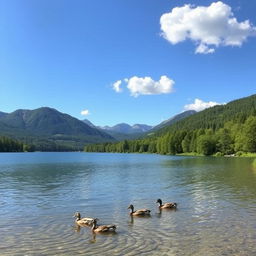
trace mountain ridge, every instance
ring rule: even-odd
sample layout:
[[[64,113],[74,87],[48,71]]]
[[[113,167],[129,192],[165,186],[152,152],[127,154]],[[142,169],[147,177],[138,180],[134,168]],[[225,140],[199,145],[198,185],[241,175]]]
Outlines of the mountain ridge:
[[[127,139],[127,140],[136,139],[147,135],[148,134],[152,134],[158,130],[189,116],[196,113],[197,112],[193,110],[189,110],[175,115],[155,126],[151,126],[146,124],[138,124],[130,125],[126,123],[119,123],[113,126],[97,126],[87,119],[81,120],[92,127],[93,127],[104,131],[119,141]]]
[[[155,131],[163,128],[167,126],[169,126],[185,118],[197,113],[197,111],[193,110],[189,110],[185,111],[181,113],[175,115],[168,119],[153,127],[154,128],[150,131]]]
[[[217,105],[191,115],[168,126],[162,128],[151,134],[140,139],[129,141],[124,141],[117,143],[111,143],[104,145],[88,145],[84,150],[91,152],[98,152],[98,146],[102,152],[126,152],[141,153],[178,154],[189,154],[212,155],[216,154],[216,156],[231,155],[235,154],[240,155],[244,152],[248,153],[256,153],[256,94],[250,96],[234,100],[224,105]]]
[[[153,128],[151,126],[144,124],[138,124],[130,125],[126,123],[120,123],[113,126],[106,126],[100,127],[101,129],[109,131],[113,131],[115,132],[128,134],[139,133],[145,132]]]
[[[37,143],[43,139],[47,144],[47,141],[56,143],[61,145],[72,145],[72,147],[81,148],[83,144],[95,142],[114,141],[115,139],[108,134],[104,132],[89,126],[80,120],[67,114],[60,112],[53,108],[47,107],[43,107],[32,110],[20,109],[16,110],[8,114],[0,114],[0,131],[1,135],[5,135],[23,141],[28,141],[32,143]]]

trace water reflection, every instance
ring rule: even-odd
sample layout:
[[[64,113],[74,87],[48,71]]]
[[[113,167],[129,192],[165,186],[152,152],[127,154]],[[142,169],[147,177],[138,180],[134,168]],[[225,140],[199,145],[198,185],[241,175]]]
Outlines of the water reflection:
[[[256,159],[254,159],[252,165],[252,169],[254,174],[256,175]]]
[[[80,226],[76,224],[75,225],[74,227],[73,225],[73,230],[78,233],[80,233],[81,229],[81,226]]]
[[[0,239],[0,245],[1,255],[72,255],[76,254],[87,255],[122,255],[203,255],[237,255],[256,255],[255,243],[256,239],[255,227],[256,219],[255,213],[256,207],[256,174],[253,159],[233,158],[174,157],[153,155],[119,154],[41,154],[18,155],[16,159],[16,154],[7,155],[7,160],[0,156],[0,204],[1,208],[0,223],[1,234]],[[75,211],[79,211],[86,216],[94,216],[106,223],[115,223],[118,227],[116,235],[96,235],[87,227],[80,227],[75,225],[72,216]],[[136,205],[151,209],[151,218],[135,218],[127,213],[127,206],[131,201]],[[169,201],[178,201],[178,209],[167,209],[161,210],[156,206],[155,201],[159,197]]]
[[[130,215],[130,221],[128,222],[131,227],[134,223],[134,219],[133,215]]]

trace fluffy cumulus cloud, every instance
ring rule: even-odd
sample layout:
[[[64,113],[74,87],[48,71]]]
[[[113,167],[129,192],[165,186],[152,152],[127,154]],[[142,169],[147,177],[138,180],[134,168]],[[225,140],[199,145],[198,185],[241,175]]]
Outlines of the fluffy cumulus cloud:
[[[128,79],[126,79],[127,84],[127,88],[131,91],[131,95],[136,97],[140,95],[147,95],[160,94],[164,94],[171,93],[173,90],[174,81],[169,78],[166,76],[161,76],[160,80],[159,81],[155,81],[150,77],[146,77],[142,78],[135,76]]]
[[[81,111],[81,115],[86,116],[90,114],[89,112],[90,111],[86,109]]]
[[[113,89],[118,93],[122,92],[122,88],[120,87],[122,83],[122,82],[123,81],[119,80],[115,82],[112,86]]]
[[[212,107],[218,105],[222,105],[226,103],[219,103],[211,101],[207,102],[205,102],[199,99],[195,99],[194,103],[185,105],[184,108],[185,112],[187,110],[194,110],[198,112],[199,111],[201,111],[207,108]]]
[[[230,6],[220,1],[214,2],[209,6],[201,6],[195,7],[191,5],[185,5],[181,7],[172,8],[171,12],[163,14],[160,19],[160,23],[163,37],[173,44],[179,43],[188,39],[192,40],[197,45],[195,53],[206,54],[213,53],[218,46],[241,46],[249,36],[256,36],[256,28],[251,24],[249,20],[246,20],[242,22],[238,22],[232,11]]]
[[[165,94],[170,93],[173,91],[174,81],[166,76],[161,76],[160,80],[158,81],[153,80],[151,77],[140,77],[134,76],[130,78],[126,78],[122,81],[127,84],[126,85],[132,96],[136,97],[140,95],[146,95]],[[121,81],[120,79],[119,81],[115,82],[113,86],[113,88],[116,92],[120,92],[115,89],[115,84],[117,85],[116,87],[120,89]]]

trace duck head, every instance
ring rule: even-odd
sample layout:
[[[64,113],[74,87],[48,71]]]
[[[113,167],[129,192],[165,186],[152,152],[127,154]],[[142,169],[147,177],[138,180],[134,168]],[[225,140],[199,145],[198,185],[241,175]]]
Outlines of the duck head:
[[[160,204],[161,207],[162,203],[162,201],[163,200],[159,199],[155,202],[158,203]]]
[[[132,214],[134,211],[134,206],[132,204],[130,205],[129,206],[127,209],[131,209]]]
[[[81,214],[78,212],[76,212],[73,217],[77,218],[77,220],[80,220],[81,218]]]
[[[97,222],[99,219],[98,218],[94,218],[92,222],[92,228],[90,229],[94,230],[97,226]]]

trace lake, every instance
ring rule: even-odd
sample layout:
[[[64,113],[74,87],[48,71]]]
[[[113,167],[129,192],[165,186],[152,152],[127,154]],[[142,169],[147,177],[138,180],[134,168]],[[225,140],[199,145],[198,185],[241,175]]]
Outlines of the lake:
[[[0,153],[0,256],[28,255],[148,255],[196,255],[201,256],[232,255],[256,255],[256,166],[253,158],[228,158],[167,156],[144,154],[108,154],[75,152],[76,153]],[[117,224],[117,234],[94,235],[89,228],[77,228],[72,217],[77,210],[83,216],[99,218],[99,224]],[[131,218],[127,208],[131,203],[137,208],[147,208],[151,210],[151,218]],[[155,202],[160,197],[164,202],[173,201],[178,203],[178,210],[164,210],[160,212]]]

